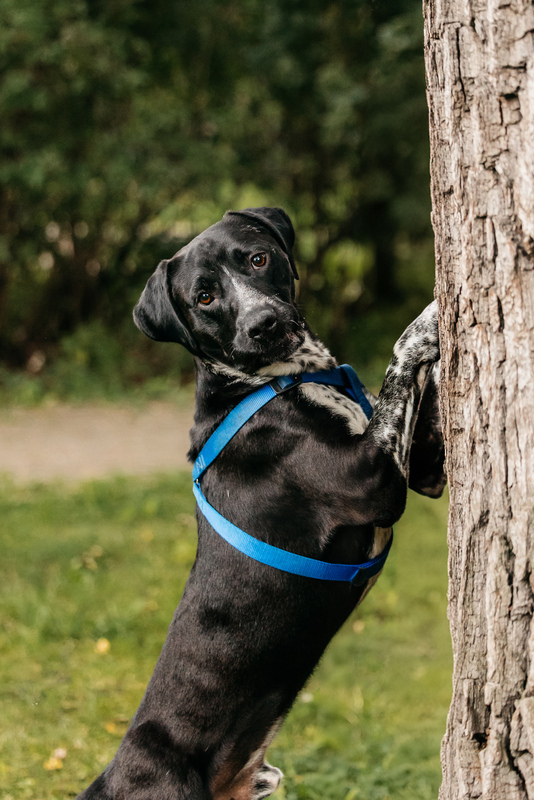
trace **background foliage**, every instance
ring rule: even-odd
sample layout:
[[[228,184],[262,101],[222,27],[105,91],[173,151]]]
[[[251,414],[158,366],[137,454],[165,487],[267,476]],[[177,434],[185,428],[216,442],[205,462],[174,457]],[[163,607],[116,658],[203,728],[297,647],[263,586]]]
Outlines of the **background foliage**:
[[[2,0],[0,7],[0,149],[0,356],[4,364],[0,384],[18,387],[14,369],[42,377],[44,389],[26,391],[30,397],[61,383],[61,374],[99,374],[101,342],[106,341],[115,382],[130,386],[170,371],[187,374],[191,364],[179,348],[153,348],[132,328],[131,309],[155,264],[229,208],[262,203],[281,205],[291,214],[298,232],[297,256],[302,274],[300,299],[314,325],[340,357],[370,368],[390,349],[391,339],[431,296],[433,265],[429,222],[427,116],[425,100],[420,0],[273,0],[269,4],[256,0],[90,0]],[[53,367],[59,360],[68,366],[61,372]]]

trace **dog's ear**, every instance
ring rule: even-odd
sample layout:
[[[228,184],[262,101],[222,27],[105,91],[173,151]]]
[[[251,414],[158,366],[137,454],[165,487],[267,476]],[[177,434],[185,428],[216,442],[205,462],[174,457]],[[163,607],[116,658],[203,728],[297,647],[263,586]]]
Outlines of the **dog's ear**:
[[[266,228],[273,236],[280,245],[288,257],[294,277],[298,280],[299,276],[294,261],[292,251],[295,240],[295,232],[290,218],[283,209],[276,207],[259,207],[255,208],[247,208],[240,211],[233,211],[227,212],[228,215],[239,216],[251,219]]]
[[[184,320],[172,300],[169,282],[168,260],[163,260],[158,266],[148,281],[136,306],[133,311],[134,322],[139,329],[149,337],[157,341],[179,343],[186,347],[193,355],[200,355],[199,349]]]

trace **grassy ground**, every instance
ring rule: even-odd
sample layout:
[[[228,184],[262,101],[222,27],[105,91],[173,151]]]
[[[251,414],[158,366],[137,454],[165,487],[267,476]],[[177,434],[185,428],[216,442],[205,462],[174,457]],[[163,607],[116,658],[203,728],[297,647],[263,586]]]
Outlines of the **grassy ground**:
[[[0,579],[0,685],[2,716],[0,731],[0,796],[4,799],[62,800],[76,795],[111,758],[142,695],[194,557],[195,533],[189,475],[182,474],[145,480],[123,479],[87,484],[75,490],[37,486],[30,488],[0,487],[2,565]],[[440,780],[439,747],[449,703],[451,659],[446,616],[446,504],[412,496],[407,514],[396,528],[396,540],[383,575],[368,598],[335,639],[271,749],[270,758],[287,776],[276,797],[287,800],[429,800],[436,797]]]

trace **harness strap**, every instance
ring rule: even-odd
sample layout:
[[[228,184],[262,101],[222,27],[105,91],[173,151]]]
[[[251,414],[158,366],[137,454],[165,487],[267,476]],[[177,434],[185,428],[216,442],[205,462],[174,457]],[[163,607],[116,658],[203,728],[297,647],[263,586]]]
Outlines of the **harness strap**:
[[[362,384],[353,368],[349,364],[345,364],[331,370],[312,373],[303,373],[301,382],[306,383],[311,382],[337,386],[345,389],[347,393],[355,402],[359,404],[369,420],[371,419],[373,412],[372,408],[364,392],[363,384]]]
[[[199,509],[216,532],[235,548],[254,560],[282,571],[306,577],[324,580],[349,582],[355,585],[361,585],[381,570],[391,547],[392,538],[378,556],[364,563],[350,565],[325,562],[295,554],[257,539],[243,531],[225,518],[207,501],[200,487],[200,479],[202,475],[230,440],[257,411],[278,395],[302,383],[312,382],[342,387],[360,405],[370,420],[372,409],[364,393],[362,384],[349,364],[326,371],[292,376],[282,376],[273,380],[248,396],[232,410],[209,438],[196,460],[193,469],[193,490]]]
[[[193,469],[193,480],[197,481],[203,473],[245,423],[263,406],[279,394],[270,384],[266,384],[256,391],[249,395],[232,410],[209,438],[196,459]],[[290,388],[293,384],[293,379],[289,378],[290,384],[285,388]]]
[[[360,585],[381,570],[390,550],[392,539],[390,539],[385,549],[375,558],[357,565],[336,564],[306,557],[279,548],[257,539],[243,531],[225,518],[207,501],[200,488],[198,482],[194,482],[193,489],[199,508],[215,531],[232,546],[254,560],[280,570],[305,577],[331,581],[341,581],[350,582],[355,585]]]

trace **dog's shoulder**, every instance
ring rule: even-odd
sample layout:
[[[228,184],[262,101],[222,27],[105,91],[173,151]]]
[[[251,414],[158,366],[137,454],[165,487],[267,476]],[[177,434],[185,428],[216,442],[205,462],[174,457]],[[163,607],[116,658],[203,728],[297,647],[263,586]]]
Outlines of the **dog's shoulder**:
[[[363,434],[368,424],[367,416],[360,405],[348,397],[337,388],[320,384],[309,383],[298,388],[299,394],[310,404],[313,409],[320,409],[328,414],[326,421],[330,418],[343,421],[348,433],[352,436]]]

